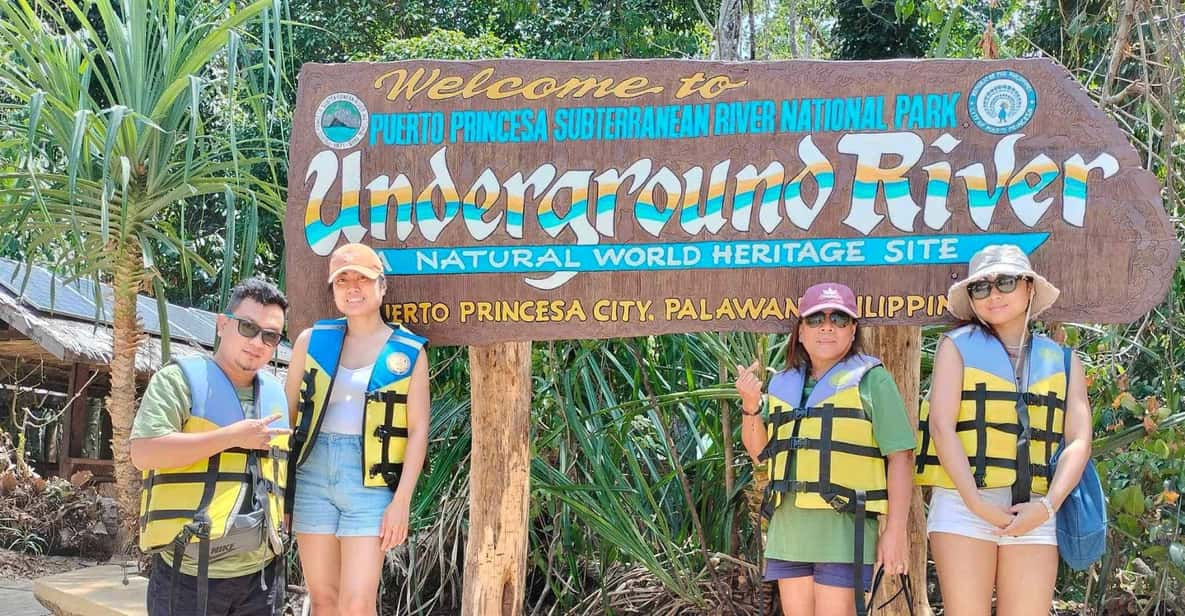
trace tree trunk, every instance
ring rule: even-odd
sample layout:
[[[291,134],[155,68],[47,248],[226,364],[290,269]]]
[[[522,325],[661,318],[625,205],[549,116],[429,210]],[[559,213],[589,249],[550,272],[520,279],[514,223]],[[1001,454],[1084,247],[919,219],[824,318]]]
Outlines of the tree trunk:
[[[728,400],[722,400],[720,406],[722,430],[725,494],[731,497],[735,487],[735,463],[733,433],[731,418],[731,405]],[[730,530],[726,538],[725,553],[736,557],[739,541],[739,511],[733,511],[730,524]],[[722,360],[718,364],[718,376],[721,383],[728,383],[728,365]]]
[[[789,51],[792,58],[796,59],[799,57],[797,27],[798,18],[797,11],[797,0],[789,0],[788,5],[788,35]]]
[[[511,342],[470,348],[472,439],[469,530],[464,571],[462,616],[516,616],[522,613],[525,593],[530,464],[531,342]]]
[[[741,0],[721,0],[717,18],[715,38],[717,43],[717,59],[723,61],[734,61],[739,59],[739,48],[741,31],[742,5]]]
[[[916,426],[918,409],[920,380],[920,328],[909,326],[880,326],[865,329],[866,352],[880,359],[892,375],[900,390],[912,423]],[[924,506],[920,488],[915,486],[910,510],[907,539],[910,546],[909,573],[912,582],[914,601],[914,614],[923,615],[931,613],[926,592],[927,547]],[[870,605],[870,612],[891,616],[906,616],[910,613],[903,599],[898,598],[879,611]],[[883,589],[878,592],[877,603],[882,602],[899,590],[898,580],[886,578]]]
[[[130,460],[129,445],[131,429],[136,410],[136,384],[135,359],[144,335],[136,312],[137,298],[143,276],[143,266],[139,249],[127,245],[117,264],[113,281],[113,353],[110,365],[110,390],[106,406],[112,425],[112,450],[114,462],[114,476],[123,523],[117,536],[117,545],[126,549],[135,541],[138,528],[140,477]]]

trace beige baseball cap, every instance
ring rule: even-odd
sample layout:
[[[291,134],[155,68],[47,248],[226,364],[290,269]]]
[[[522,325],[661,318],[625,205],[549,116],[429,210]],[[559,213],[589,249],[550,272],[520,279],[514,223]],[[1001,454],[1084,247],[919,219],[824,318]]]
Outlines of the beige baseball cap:
[[[354,271],[370,279],[376,279],[383,275],[383,267],[381,259],[373,249],[361,243],[349,243],[338,248],[330,255],[330,274],[327,282],[332,283],[339,274],[346,271]]]

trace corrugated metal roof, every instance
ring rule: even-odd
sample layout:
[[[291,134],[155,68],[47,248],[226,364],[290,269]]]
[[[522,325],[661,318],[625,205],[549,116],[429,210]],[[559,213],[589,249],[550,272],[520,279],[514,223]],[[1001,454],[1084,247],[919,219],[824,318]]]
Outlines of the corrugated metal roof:
[[[29,269],[27,279],[25,265],[12,260],[0,258],[0,318],[62,360],[89,363],[106,363],[110,361],[112,345],[111,319],[113,310],[111,288],[102,283],[97,290],[90,280],[66,281],[44,268],[36,266]],[[172,356],[176,357],[211,353],[214,345],[216,313],[169,303],[167,309]],[[141,294],[137,303],[137,312],[147,336],[137,358],[137,371],[147,372],[160,367],[160,317],[155,299]],[[278,347],[276,360],[283,365],[287,365],[292,348],[285,342]]]

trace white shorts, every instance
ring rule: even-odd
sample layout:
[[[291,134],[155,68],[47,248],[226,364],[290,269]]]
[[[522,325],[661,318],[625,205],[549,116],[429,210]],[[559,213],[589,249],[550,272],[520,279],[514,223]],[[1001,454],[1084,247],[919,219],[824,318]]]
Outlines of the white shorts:
[[[1040,526],[1019,537],[997,535],[992,532],[997,528],[968,509],[959,493],[955,490],[934,487],[932,491],[927,522],[927,533],[941,532],[953,534],[1002,545],[1057,545],[1056,530],[1056,517],[1052,517]],[[979,490],[980,496],[989,502],[1006,507],[1011,506],[1011,487],[983,489]],[[1034,495],[1033,501],[1039,499],[1040,495]]]

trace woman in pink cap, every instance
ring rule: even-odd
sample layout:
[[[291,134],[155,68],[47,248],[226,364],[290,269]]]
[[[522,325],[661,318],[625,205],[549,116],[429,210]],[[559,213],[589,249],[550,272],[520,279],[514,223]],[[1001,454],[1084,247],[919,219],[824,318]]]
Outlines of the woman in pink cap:
[[[1048,337],[1030,331],[1031,320],[1053,305],[1060,291],[1033,269],[1027,256],[1015,245],[992,245],[972,256],[968,276],[948,289],[948,310],[964,322],[944,335],[936,354],[930,395],[920,414],[917,484],[932,487],[927,529],[947,615],[990,615],[994,590],[996,612],[1002,615],[1048,615],[1052,602],[1058,559],[1055,512],[1080,479],[1091,452],[1091,416],[1082,365],[1072,353]]]
[[[855,295],[848,287],[834,282],[811,286],[799,301],[799,315],[788,344],[786,369],[771,376],[764,412],[758,361],[747,367],[739,366],[736,387],[742,401],[744,445],[755,462],[768,464],[769,478],[762,514],[770,519],[766,539],[766,580],[777,580],[783,613],[797,615],[866,614],[865,594],[874,576],[872,564],[879,562],[887,574],[905,574],[908,556],[906,526],[912,488],[912,457],[916,435],[895,382],[878,359],[860,353]],[[878,526],[883,515],[883,534]]]
[[[382,261],[373,249],[361,244],[346,244],[331,254],[328,282],[337,308],[344,318],[322,320],[300,334],[294,346],[286,387],[293,428],[288,486],[296,492],[285,500],[292,508],[292,524],[314,615],[376,615],[379,580],[386,552],[407,538],[411,500],[426,454],[429,424],[429,391],[426,340],[400,325],[385,323],[380,312],[386,286]]]

